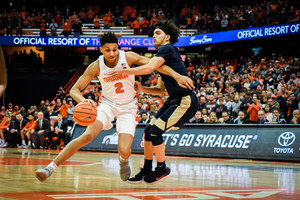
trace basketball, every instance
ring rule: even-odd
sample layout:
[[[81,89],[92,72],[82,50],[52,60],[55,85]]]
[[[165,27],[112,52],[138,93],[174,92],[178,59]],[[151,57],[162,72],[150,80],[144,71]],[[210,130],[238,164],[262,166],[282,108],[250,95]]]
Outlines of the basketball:
[[[75,122],[82,126],[88,126],[92,124],[96,119],[97,115],[97,111],[96,107],[87,102],[82,102],[78,104],[77,104],[73,111],[73,115]]]

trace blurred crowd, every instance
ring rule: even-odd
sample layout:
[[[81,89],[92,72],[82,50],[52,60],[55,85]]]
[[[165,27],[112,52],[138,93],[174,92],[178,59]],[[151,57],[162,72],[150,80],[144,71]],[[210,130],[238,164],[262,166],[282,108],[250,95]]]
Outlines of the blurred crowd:
[[[172,7],[164,3],[153,5],[141,3],[137,4],[133,3],[128,3],[124,6],[121,4],[112,8],[102,9],[103,5],[95,4],[87,4],[79,9],[68,5],[61,7],[54,5],[50,8],[41,7],[32,7],[31,5],[23,4],[21,8],[12,7],[4,8],[0,16],[0,30],[5,30],[7,35],[11,35],[15,33],[22,36],[23,28],[40,28],[40,36],[46,36],[46,30],[50,29],[52,37],[61,34],[67,36],[72,33],[76,36],[82,35],[82,23],[92,23],[95,29],[100,29],[100,20],[104,25],[103,29],[108,29],[112,26],[125,26],[135,30],[135,34],[151,34],[154,25],[157,20],[164,19],[173,19],[176,24],[181,28],[198,29],[198,33],[209,32],[222,31],[263,26],[274,24],[282,24],[300,21],[300,10],[299,6],[296,2],[284,0],[268,1],[249,2],[237,5],[234,4],[230,6],[226,3],[216,2],[213,6],[208,2],[202,2],[192,1],[188,4],[182,5],[182,7]],[[59,28],[64,30],[60,33],[56,33]],[[26,8],[31,7],[31,9]]]
[[[199,100],[199,108],[193,119],[190,119],[189,123],[198,123],[259,124],[269,123],[280,124],[300,124],[300,81],[299,58],[292,56],[288,57],[272,54],[272,56],[259,59],[254,57],[244,58],[242,56],[234,61],[217,60],[210,63],[207,61],[202,61],[196,56],[192,59],[186,58],[185,63],[189,75],[195,84],[195,91]],[[23,106],[13,105],[9,103],[7,108],[3,105],[0,112],[0,126],[1,146],[5,147],[9,146],[23,148],[56,148],[61,144],[67,145],[70,137],[67,126],[71,127],[74,125],[72,116],[75,102],[71,96],[60,87],[53,101],[42,100],[39,106],[34,105],[26,110]],[[137,93],[138,103],[138,119],[140,124],[148,124],[159,108],[164,104],[168,97],[167,93],[163,96],[155,96],[141,93]],[[85,98],[94,100],[95,105],[99,103],[102,89],[98,79],[96,78],[81,92]],[[154,71],[151,75],[136,76],[136,80],[140,82],[145,86],[152,86],[158,83],[159,74]],[[48,138],[47,143],[44,138]]]

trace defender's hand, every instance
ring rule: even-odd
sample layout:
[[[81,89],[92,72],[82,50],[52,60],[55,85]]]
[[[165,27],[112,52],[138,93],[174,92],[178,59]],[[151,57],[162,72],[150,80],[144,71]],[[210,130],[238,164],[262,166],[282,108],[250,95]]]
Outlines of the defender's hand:
[[[118,68],[114,69],[113,69],[109,72],[108,72],[107,76],[110,78],[114,78],[119,76],[123,74],[123,70]]]
[[[190,77],[185,76],[181,76],[183,75],[179,76],[176,80],[179,86],[183,88],[187,88],[191,90],[195,88],[194,84],[193,83],[192,79],[188,78]]]
[[[138,92],[142,91],[143,85],[142,87],[141,83],[136,81],[134,87],[137,92]]]

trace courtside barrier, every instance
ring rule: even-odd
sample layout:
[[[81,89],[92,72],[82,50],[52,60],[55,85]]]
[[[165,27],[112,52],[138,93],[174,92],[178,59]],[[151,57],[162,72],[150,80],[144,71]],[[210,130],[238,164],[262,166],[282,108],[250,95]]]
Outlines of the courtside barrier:
[[[244,159],[274,160],[283,161],[300,161],[300,125],[295,125],[265,124],[261,125],[251,124],[238,125],[222,124],[205,124],[201,125],[195,124],[188,124],[176,131],[171,130],[163,135],[166,146],[166,155],[196,156],[201,157],[237,158]],[[118,137],[115,128],[110,129],[112,130],[103,131],[89,144],[81,148],[81,150],[101,151],[110,152],[117,152]],[[144,141],[144,131],[145,125],[138,125],[136,131],[131,148],[133,153],[143,153]],[[85,131],[86,127],[76,125],[72,137],[77,138]]]

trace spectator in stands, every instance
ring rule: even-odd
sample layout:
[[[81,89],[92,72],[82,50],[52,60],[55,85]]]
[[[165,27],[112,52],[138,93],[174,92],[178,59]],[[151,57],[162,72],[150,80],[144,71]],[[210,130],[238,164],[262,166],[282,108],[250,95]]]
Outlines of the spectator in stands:
[[[300,124],[300,111],[298,110],[294,110],[293,113],[293,117],[290,121],[290,124]]]
[[[39,26],[40,28],[40,36],[46,36],[46,24],[44,19],[42,19],[42,21]]]
[[[50,123],[48,119],[44,118],[44,116],[43,112],[38,112],[38,118],[36,122],[37,122],[37,125],[34,132],[33,131],[32,137],[33,147],[40,149],[47,149],[45,138],[46,136],[47,138],[50,131]],[[39,138],[39,141],[40,145],[38,145],[38,141],[37,138]]]
[[[94,19],[94,29],[99,29],[100,27],[100,19],[98,15],[96,15]]]
[[[49,117],[53,116],[57,116],[56,115],[52,107],[51,106],[47,106],[47,109],[46,107],[48,114],[49,112]]]
[[[238,115],[238,117],[235,123],[238,124],[249,124],[250,122],[246,117],[244,112],[242,111],[240,111]]]
[[[287,122],[291,122],[289,121],[293,118],[292,113],[294,110],[298,109],[298,103],[296,99],[295,100],[295,95],[294,93],[290,93],[289,97],[286,102],[286,106],[285,109],[282,110],[286,111],[284,113],[284,117],[286,121]]]
[[[270,9],[272,13],[272,16],[274,16],[278,14],[278,9],[279,5],[274,1],[273,2],[270,6]]]
[[[56,15],[54,17],[55,22],[59,27],[59,29],[62,22],[62,18],[63,20],[62,15],[61,16],[59,11],[57,11]]]
[[[72,101],[69,101],[69,107],[67,111],[68,119],[67,117],[68,125],[68,126],[72,126],[73,124],[73,119],[72,121],[73,115],[74,106]]]
[[[0,115],[0,123],[1,123],[3,119],[6,112],[5,106],[1,106]]]
[[[56,34],[58,27],[58,25],[55,21],[55,19],[52,19],[52,24],[51,22],[49,26],[50,30],[50,35],[52,36],[56,36],[57,32]]]
[[[204,123],[204,121],[202,117],[202,114],[200,110],[198,110],[195,114],[194,118],[191,119],[193,120],[189,123]]]
[[[110,27],[110,18],[106,13],[105,16],[103,18],[104,25],[104,29],[109,29]]]
[[[249,106],[247,110],[247,114],[249,115],[249,119],[252,123],[256,123],[258,118],[258,112],[260,109],[261,105],[258,101],[257,97],[255,96],[253,96],[252,101],[253,99],[253,103],[250,105]]]
[[[18,20],[16,24],[16,36],[22,36],[23,24],[22,18],[18,18],[17,20]]]
[[[142,35],[148,35],[149,23],[149,22],[144,16],[142,21],[141,21]]]
[[[125,7],[124,10],[123,15],[122,13],[123,17],[123,26],[127,26],[127,24],[129,21],[129,17],[131,13],[130,14],[128,9],[130,8]]]
[[[217,116],[218,119],[222,117],[222,115],[223,111],[227,111],[227,108],[224,104],[223,98],[219,98],[218,101],[219,99],[219,104],[216,108],[216,112]]]
[[[207,123],[219,123],[217,116],[215,112],[211,112],[209,115],[209,121],[208,119]]]
[[[51,133],[49,134],[49,138],[51,145],[51,149],[57,149],[57,147],[60,143],[61,138],[62,139],[65,139],[65,134],[67,133],[68,123],[63,121],[62,119],[63,117],[61,113],[58,113],[57,116],[58,122],[57,120],[54,124],[54,127],[51,127]],[[53,138],[53,137],[57,137],[57,139],[54,143]]]
[[[79,37],[82,31],[82,24],[80,19],[77,19],[76,21],[72,26],[73,31],[74,35],[74,37]]]
[[[131,23],[132,22],[137,18],[137,12],[136,7],[133,6],[131,10],[130,19]]]
[[[11,118],[9,117],[11,117],[9,112],[7,112],[4,116],[4,118],[0,124],[0,136],[1,138],[0,147],[4,147],[2,146],[8,147],[8,143],[6,139],[5,141],[5,137],[4,132],[7,131],[8,126],[9,128]]]
[[[249,92],[247,92],[245,96],[245,98],[242,102],[240,108],[244,113],[247,113],[248,107],[251,106],[249,105],[253,103],[251,96],[251,93]]]
[[[17,119],[15,114],[12,114],[11,117],[10,125],[9,125],[7,130],[3,132],[7,143],[3,146],[1,147],[17,147],[17,142],[19,131],[20,125],[20,121]]]
[[[233,122],[230,118],[230,116],[228,112],[227,111],[223,111],[222,114],[222,118],[219,119],[220,123],[232,124]]]
[[[272,122],[277,122],[279,124],[286,124],[286,120],[285,119],[281,117],[280,111],[276,108],[275,108],[272,110],[273,116]]]
[[[212,95],[208,95],[208,98],[209,102],[205,104],[205,108],[207,109],[209,113],[212,112],[216,112],[216,108],[218,105],[214,100],[214,96]]]
[[[272,121],[273,117],[273,112],[272,114],[270,105],[267,104],[264,108],[265,113],[265,117],[270,123]]]
[[[258,116],[257,124],[264,124],[265,122],[269,122],[268,118],[267,120],[265,116],[265,111],[263,110],[259,110],[257,114]]]
[[[146,124],[150,123],[150,120],[147,113],[145,111],[143,114],[142,112],[141,119],[139,122],[141,124]]]
[[[59,110],[60,110],[61,115],[62,113],[63,121],[66,123],[68,123],[68,113],[67,113],[70,106],[64,98],[62,101],[62,105]]]
[[[34,120],[34,116],[33,113],[28,113],[28,121],[26,125],[20,132],[20,133],[22,140],[22,145],[18,147],[21,148],[31,148],[31,140],[32,134],[33,134],[35,130],[37,125],[37,121]],[[28,145],[26,145],[25,141],[25,137],[29,138],[28,139]]]
[[[70,33],[72,27],[69,21],[69,19],[66,19],[64,24],[63,22],[62,28],[63,30],[62,34],[66,37],[68,37]]]
[[[140,35],[141,23],[137,17],[136,20],[131,23],[131,26],[134,30],[134,34],[136,35]]]
[[[87,21],[88,23],[92,23],[94,19],[94,11],[93,13],[92,8],[90,8],[87,13]]]
[[[121,12],[118,5],[117,5],[115,10],[114,11],[114,22],[115,26],[120,26],[121,24],[120,15],[121,17]]]
[[[86,13],[84,8],[82,8],[78,15],[79,18],[82,23],[85,23],[87,19],[87,13]]]
[[[11,17],[9,17],[8,20],[5,25],[6,29],[6,35],[8,36],[12,36],[14,27],[14,25]]]

